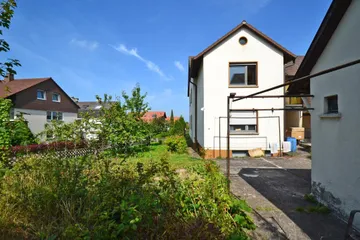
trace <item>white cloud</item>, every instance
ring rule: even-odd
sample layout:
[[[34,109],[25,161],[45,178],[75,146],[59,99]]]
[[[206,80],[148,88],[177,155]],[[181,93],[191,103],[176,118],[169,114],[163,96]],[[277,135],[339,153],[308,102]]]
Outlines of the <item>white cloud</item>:
[[[92,51],[98,48],[99,44],[98,42],[94,41],[83,40],[79,40],[75,38],[73,38],[70,42],[70,44],[83,48],[87,49],[91,51]]]
[[[185,72],[185,68],[184,67],[180,62],[181,61],[176,61],[175,60],[174,65],[180,70],[178,71]]]
[[[132,56],[145,63],[146,67],[150,70],[156,73],[166,80],[170,80],[174,79],[170,76],[167,76],[160,68],[158,65],[151,61],[144,58],[138,54],[137,48],[133,48],[129,49],[123,44],[121,44],[116,47],[116,46],[109,45],[112,47],[116,50],[123,54]]]

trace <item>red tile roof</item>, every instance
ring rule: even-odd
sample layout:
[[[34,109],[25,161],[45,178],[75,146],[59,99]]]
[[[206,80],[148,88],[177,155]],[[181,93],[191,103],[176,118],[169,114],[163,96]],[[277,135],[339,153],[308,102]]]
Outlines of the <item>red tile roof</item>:
[[[166,118],[166,112],[162,111],[150,111],[146,113],[145,114],[142,118],[143,120],[148,122],[152,121],[155,117],[158,118],[162,118],[160,117]]]
[[[2,97],[2,98],[10,96],[20,92],[31,87],[36,85],[40,83],[48,80],[52,78],[49,77],[47,78],[42,78],[22,79],[16,79],[12,81],[6,83],[5,81],[0,81],[0,97]]]
[[[287,63],[284,67],[285,69],[285,74],[288,76],[295,76],[296,73],[302,62],[304,58],[304,56],[297,56],[295,60]]]
[[[174,117],[174,121],[178,121],[180,118],[181,117]],[[168,117],[167,116],[166,121],[170,121],[170,117]]]

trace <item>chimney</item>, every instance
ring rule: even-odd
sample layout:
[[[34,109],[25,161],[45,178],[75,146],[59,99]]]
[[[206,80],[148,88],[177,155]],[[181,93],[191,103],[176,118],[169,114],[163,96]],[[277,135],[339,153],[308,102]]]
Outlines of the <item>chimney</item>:
[[[4,82],[7,83],[14,80],[14,74],[10,73],[7,73],[6,77],[4,78]]]

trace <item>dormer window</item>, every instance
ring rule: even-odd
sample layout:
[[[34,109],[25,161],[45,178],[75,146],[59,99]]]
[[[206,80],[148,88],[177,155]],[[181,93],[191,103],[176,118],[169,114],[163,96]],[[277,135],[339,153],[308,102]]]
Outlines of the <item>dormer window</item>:
[[[37,99],[40,100],[46,100],[46,92],[42,90],[37,90]]]
[[[60,102],[61,100],[60,95],[56,93],[53,93],[52,97],[52,101],[55,102]]]

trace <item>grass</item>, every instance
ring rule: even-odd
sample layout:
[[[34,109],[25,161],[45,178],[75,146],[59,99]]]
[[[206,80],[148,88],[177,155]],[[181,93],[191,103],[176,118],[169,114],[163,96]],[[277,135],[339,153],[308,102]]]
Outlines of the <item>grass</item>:
[[[204,160],[191,157],[189,154],[185,153],[184,154],[170,153],[167,150],[167,146],[165,145],[155,144],[151,144],[147,150],[143,152],[140,152],[137,156],[130,159],[127,161],[141,162],[145,163],[149,161],[155,160],[159,160],[163,155],[169,154],[169,160],[170,166],[174,169],[185,168],[199,164],[201,164]]]
[[[304,199],[310,203],[315,204],[317,205],[313,205],[305,207],[298,207],[297,206],[296,211],[304,213],[314,213],[325,214],[329,214],[331,211],[328,207],[318,202],[315,197],[311,194],[305,194]]]

